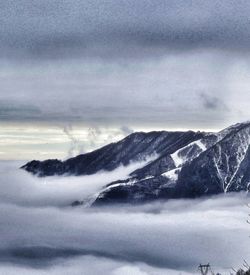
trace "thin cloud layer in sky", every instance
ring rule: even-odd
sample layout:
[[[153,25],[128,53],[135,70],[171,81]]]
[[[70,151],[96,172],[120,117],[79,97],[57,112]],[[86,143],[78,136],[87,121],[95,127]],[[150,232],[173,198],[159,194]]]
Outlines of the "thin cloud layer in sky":
[[[156,2],[151,0],[135,1],[131,0],[73,1],[61,1],[57,0],[33,1],[1,1],[1,25],[0,32],[2,40],[1,46],[3,50],[1,54],[14,53],[14,57],[25,55],[36,57],[44,57],[53,58],[63,55],[69,56],[82,54],[86,56],[98,56],[107,58],[132,57],[150,57],[164,53],[167,49],[181,51],[200,48],[206,48],[225,49],[239,51],[249,51],[249,2],[244,0],[234,1],[206,1],[162,0]]]

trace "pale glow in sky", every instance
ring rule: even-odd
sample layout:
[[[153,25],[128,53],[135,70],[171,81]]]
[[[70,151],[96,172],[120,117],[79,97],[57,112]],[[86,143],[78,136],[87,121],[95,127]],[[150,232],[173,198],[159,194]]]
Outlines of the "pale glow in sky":
[[[109,143],[118,141],[134,131],[132,128],[98,127],[93,128],[79,125],[79,124],[68,126],[56,126],[39,124],[35,125],[26,124],[22,125],[10,124],[1,124],[0,141],[0,159],[5,160],[24,160],[53,158],[64,159],[99,148]],[[137,128],[136,131],[143,131],[162,130],[162,128],[145,128]],[[181,128],[171,128],[170,131],[183,131],[189,129]],[[216,129],[207,129],[205,130],[212,131]]]
[[[0,140],[0,159],[6,160],[15,159],[23,160],[55,158],[63,159],[67,158],[96,149],[111,142],[117,141],[123,138],[126,134],[122,129],[110,128],[94,128],[75,126],[77,127],[58,127],[60,126],[54,127],[50,125],[6,125],[1,125]]]
[[[134,132],[135,129],[123,127],[119,128],[115,127],[85,127],[78,124],[67,126],[56,126],[40,124],[34,125],[26,124],[22,125],[10,124],[1,124],[0,139],[0,160],[23,160],[25,161],[33,159],[41,160],[51,158],[57,158],[62,160],[97,149],[112,142],[117,142],[131,133]],[[164,129],[159,127],[152,128],[148,127],[138,128],[135,131],[144,131],[144,132],[165,130],[176,131],[186,131],[190,128],[168,128]],[[194,129],[191,130],[200,131],[215,132],[221,130],[220,128],[212,129]]]

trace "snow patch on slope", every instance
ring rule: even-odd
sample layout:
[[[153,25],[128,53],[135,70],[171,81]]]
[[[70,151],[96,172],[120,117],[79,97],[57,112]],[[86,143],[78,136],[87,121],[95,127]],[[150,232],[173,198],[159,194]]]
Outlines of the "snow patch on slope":
[[[187,157],[188,158],[184,157],[185,156],[189,154],[187,153],[186,155],[185,153],[183,157],[182,158],[181,154],[184,150],[188,149],[192,150],[194,145],[198,146],[198,147],[200,150],[201,151],[194,156],[195,157],[197,157],[200,153],[204,152],[207,148],[203,143],[201,139],[196,141],[195,141],[177,150],[177,151],[170,155],[173,160],[176,167],[179,167],[183,165],[186,161],[194,159],[192,157],[191,159]]]
[[[162,176],[164,176],[170,179],[170,180],[177,181],[178,177],[178,174],[181,169],[179,168],[175,168],[177,169],[173,169],[169,171],[162,174]]]

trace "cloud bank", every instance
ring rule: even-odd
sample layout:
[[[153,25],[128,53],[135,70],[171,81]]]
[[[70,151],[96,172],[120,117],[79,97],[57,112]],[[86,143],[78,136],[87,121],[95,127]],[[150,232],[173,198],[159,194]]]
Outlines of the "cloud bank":
[[[77,208],[65,207],[62,202],[67,203],[77,194],[65,186],[69,185],[83,197],[88,195],[100,187],[100,178],[104,178],[102,174],[88,177],[52,179],[45,192],[42,181],[16,170],[16,164],[2,162],[1,168],[10,171],[6,175],[6,180],[1,179],[1,190],[5,190],[1,197],[0,217],[1,222],[0,233],[0,272],[13,275],[18,273],[33,274],[77,274],[98,274],[101,269],[103,274],[195,274],[199,264],[210,262],[216,270],[228,270],[232,267],[239,268],[244,259],[250,259],[249,246],[249,227],[246,222],[248,209],[245,205],[249,199],[245,194],[234,194],[197,200],[174,200],[166,202],[159,202],[135,207],[87,208]],[[23,195],[22,186],[28,195]],[[54,202],[50,195],[54,194]],[[80,187],[79,179],[83,180]],[[90,188],[91,183],[94,187]]]

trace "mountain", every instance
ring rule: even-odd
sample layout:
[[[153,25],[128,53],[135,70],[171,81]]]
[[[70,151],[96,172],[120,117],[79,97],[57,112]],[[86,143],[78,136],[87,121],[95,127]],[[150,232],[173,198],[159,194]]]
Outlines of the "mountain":
[[[195,132],[191,131],[183,132],[168,132],[164,131],[144,133],[134,133],[116,143],[112,143],[95,151],[69,159],[63,162],[58,160],[31,161],[21,168],[39,176],[43,176],[69,174],[80,175],[92,174],[102,170],[113,170],[122,164],[126,166],[132,161],[144,160],[149,156],[156,156],[143,167],[132,172],[128,178],[108,184],[97,196],[92,199],[93,205],[100,205],[112,203],[136,203],[145,202],[157,199],[184,198],[191,198],[222,193],[238,191],[248,191],[250,186],[250,121],[231,126],[217,133]],[[78,202],[73,205],[83,204]]]
[[[116,143],[111,143],[95,151],[62,161],[55,159],[40,161],[34,160],[21,167],[23,169],[34,174],[42,177],[46,176],[61,175],[65,174],[72,175],[90,175],[102,170],[111,171],[122,165],[126,166],[131,162],[141,161],[152,155],[160,155],[175,151],[188,144],[203,137],[204,133],[190,131],[186,132],[174,132],[160,131],[158,132],[151,132],[147,133],[141,132],[131,134],[122,140]],[[168,164],[173,166],[173,164]]]

